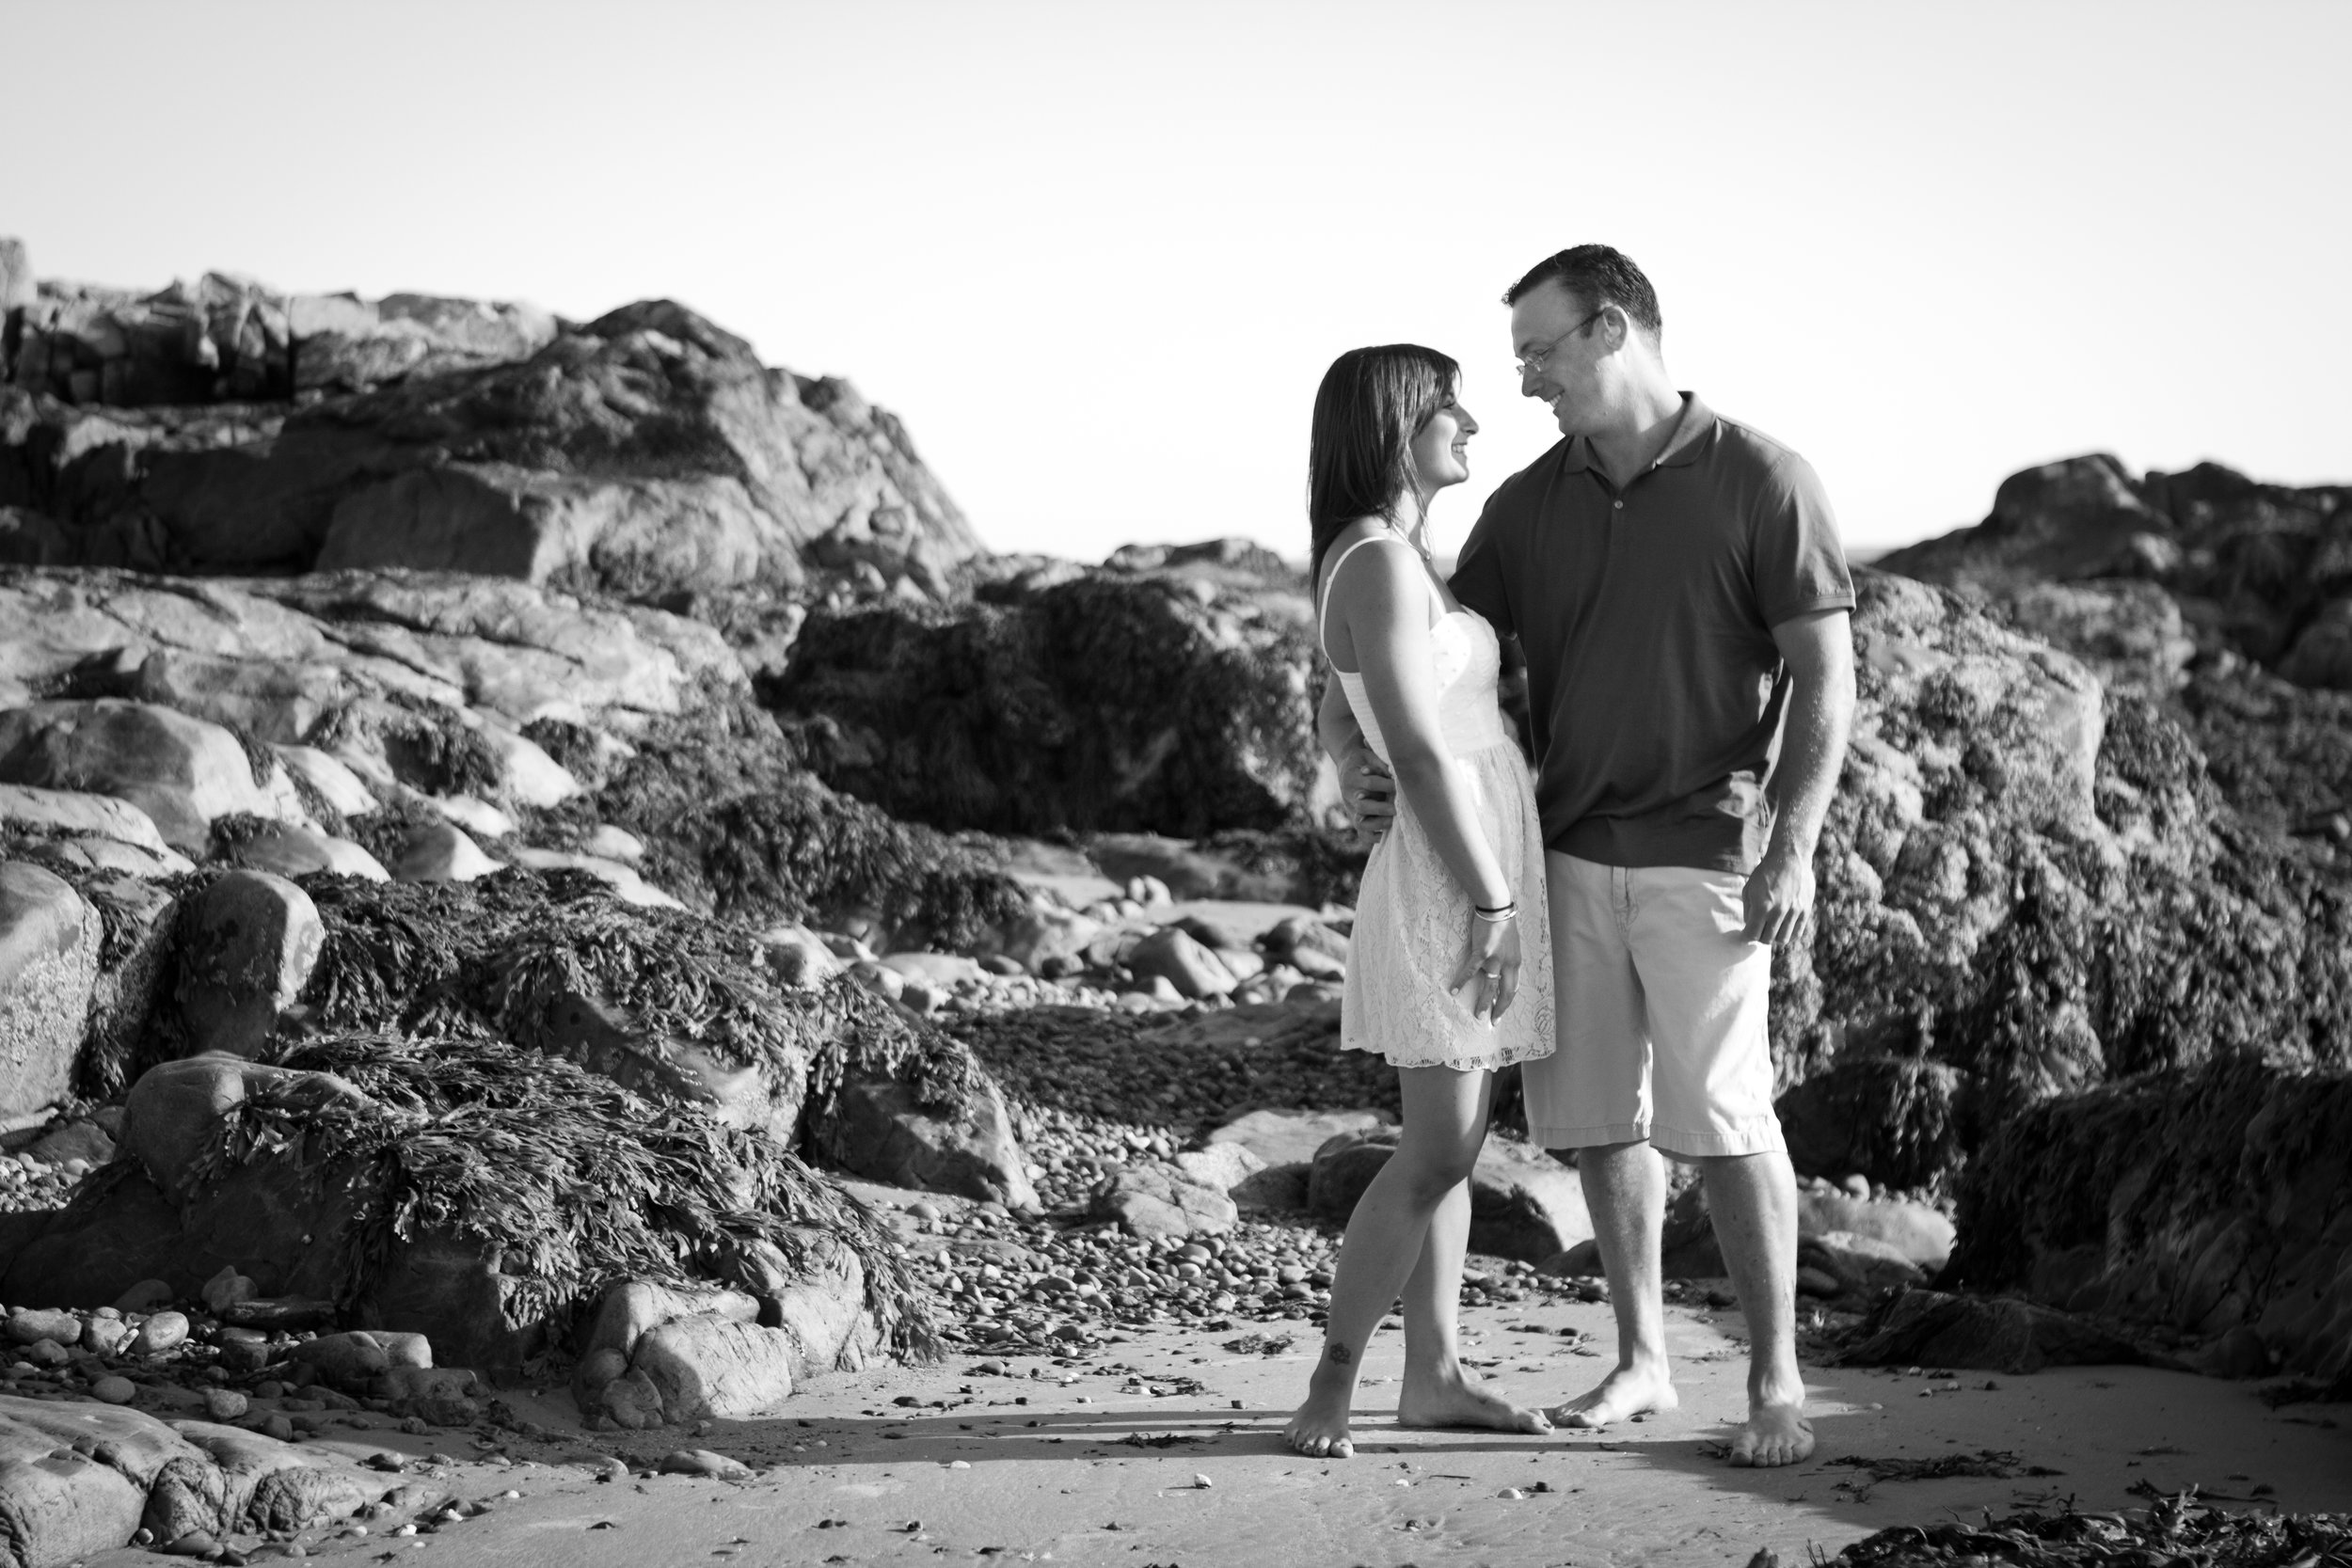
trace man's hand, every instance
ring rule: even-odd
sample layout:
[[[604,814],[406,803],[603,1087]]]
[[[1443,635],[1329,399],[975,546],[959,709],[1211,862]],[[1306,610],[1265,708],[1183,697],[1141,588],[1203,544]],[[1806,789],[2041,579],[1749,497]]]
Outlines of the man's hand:
[[[1390,772],[1367,743],[1352,746],[1339,763],[1337,768],[1343,804],[1360,836],[1376,841],[1387,832],[1394,816],[1394,783]]]
[[[1786,850],[1776,840],[1746,880],[1744,892],[1745,938],[1772,945],[1796,941],[1812,911],[1816,896],[1816,879],[1809,858]]]

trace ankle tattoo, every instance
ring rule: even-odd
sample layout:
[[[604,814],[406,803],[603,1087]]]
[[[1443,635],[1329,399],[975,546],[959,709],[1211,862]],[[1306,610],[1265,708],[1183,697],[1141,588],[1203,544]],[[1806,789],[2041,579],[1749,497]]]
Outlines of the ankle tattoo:
[[[1342,1343],[1331,1343],[1327,1348],[1327,1356],[1333,1364],[1344,1366],[1352,1363],[1355,1355],[1346,1345]]]

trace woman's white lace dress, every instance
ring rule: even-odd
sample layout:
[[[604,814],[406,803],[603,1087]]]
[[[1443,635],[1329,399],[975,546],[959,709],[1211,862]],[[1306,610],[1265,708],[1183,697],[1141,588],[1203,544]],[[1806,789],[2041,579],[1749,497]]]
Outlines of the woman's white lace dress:
[[[1446,986],[1469,951],[1472,899],[1445,864],[1400,790],[1393,825],[1371,853],[1361,883],[1343,992],[1341,1043],[1344,1048],[1378,1052],[1393,1066],[1490,1069],[1549,1055],[1554,1049],[1554,1003],[1543,839],[1529,768],[1497,705],[1500,649],[1492,626],[1474,611],[1445,610],[1432,583],[1433,610],[1443,612],[1429,633],[1443,739],[1467,778],[1481,828],[1515,889],[1523,960],[1515,1001],[1494,1024],[1472,1017],[1466,1001],[1471,988],[1451,993]],[[1334,671],[1367,741],[1385,764],[1391,760],[1359,673]],[[1347,555],[1366,544],[1411,545],[1391,534],[1351,544],[1327,571],[1325,596]]]

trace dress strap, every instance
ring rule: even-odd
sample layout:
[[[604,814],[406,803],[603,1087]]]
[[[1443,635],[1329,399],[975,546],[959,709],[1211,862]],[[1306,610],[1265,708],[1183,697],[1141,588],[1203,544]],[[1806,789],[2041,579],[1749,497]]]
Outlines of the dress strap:
[[[1412,549],[1410,543],[1391,531],[1384,530],[1359,539],[1347,546],[1326,567],[1317,610],[1318,648],[1328,661],[1330,657],[1324,637],[1328,599],[1340,569],[1356,550],[1367,545],[1378,543],[1392,543]],[[1426,585],[1426,572],[1421,574]]]

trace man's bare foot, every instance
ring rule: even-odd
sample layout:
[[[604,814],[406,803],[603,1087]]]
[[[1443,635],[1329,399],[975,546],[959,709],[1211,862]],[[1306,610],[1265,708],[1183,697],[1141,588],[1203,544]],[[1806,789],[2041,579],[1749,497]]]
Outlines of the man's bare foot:
[[[1592,1390],[1548,1412],[1553,1423],[1567,1428],[1596,1429],[1652,1412],[1676,1409],[1680,1399],[1664,1367],[1618,1367]]]
[[[1438,1428],[1475,1428],[1539,1434],[1551,1430],[1551,1423],[1540,1410],[1517,1405],[1483,1386],[1468,1381],[1458,1365],[1447,1372],[1416,1375],[1408,1370],[1400,1396],[1397,1419],[1399,1426]]]
[[[1782,1466],[1804,1461],[1815,1449],[1814,1433],[1799,1402],[1752,1402],[1751,1414],[1732,1444],[1728,1459],[1733,1465],[1761,1467]]]
[[[1309,1400],[1297,1410],[1284,1429],[1283,1439],[1290,1449],[1312,1458],[1351,1458],[1354,1451],[1349,1431],[1350,1402],[1344,1392],[1336,1395],[1311,1391]]]

